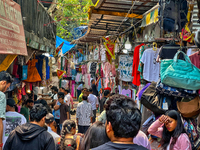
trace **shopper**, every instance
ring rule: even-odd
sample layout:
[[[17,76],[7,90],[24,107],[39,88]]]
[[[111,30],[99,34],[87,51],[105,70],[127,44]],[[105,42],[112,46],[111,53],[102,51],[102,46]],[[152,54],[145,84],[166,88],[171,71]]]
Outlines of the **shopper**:
[[[79,103],[83,101],[82,96],[84,95],[82,94],[87,94],[87,88],[83,88],[78,100],[79,102]]]
[[[3,139],[2,141],[3,133],[3,120],[5,120],[6,106],[6,97],[4,93],[5,92],[7,91],[8,87],[10,87],[10,86],[13,81],[13,80],[10,74],[5,71],[1,71],[0,74],[0,105],[1,103],[0,108],[0,150],[2,150],[3,144]]]
[[[6,118],[3,122],[3,128],[4,126],[3,135],[3,144],[5,145],[7,139],[11,131],[12,131],[18,126],[26,123],[26,118],[22,115],[17,112],[15,112],[15,101],[11,98],[9,98],[8,100],[7,98],[6,114]]]
[[[93,91],[94,90],[90,89],[89,90],[88,102],[92,105],[93,114],[94,116],[92,118],[92,122],[93,124],[96,120],[96,109],[97,109],[99,105],[98,99],[93,93],[92,95]]]
[[[59,92],[63,92],[64,93],[65,92],[65,88],[64,87],[60,87],[62,88],[59,88]]]
[[[78,87],[77,88],[77,102],[78,100],[78,99],[80,95],[83,88],[83,84],[85,83],[81,82],[80,82]]]
[[[76,131],[76,125],[74,121],[70,120],[66,120],[63,122],[63,126],[62,129],[61,134],[60,149],[63,150],[68,149],[66,148],[71,148],[71,150],[77,150],[75,149],[79,150],[80,138],[80,136],[77,136],[75,135]]]
[[[37,101],[47,108],[47,112],[50,113],[52,113],[52,111],[50,107],[44,99],[40,99],[42,100]]]
[[[93,91],[93,94],[98,97],[97,84],[98,84],[101,77],[99,76],[96,82],[95,81],[93,78],[91,81],[91,85],[92,83],[91,87]]]
[[[65,89],[64,95],[65,94],[64,100],[65,100],[67,105],[70,107],[70,100],[71,98],[69,90]]]
[[[58,88],[54,86],[52,88],[53,93],[54,93],[52,97],[52,102],[47,105],[53,106],[52,107],[53,109],[58,99],[57,92],[58,94]],[[58,116],[57,118],[59,118]]]
[[[143,150],[147,150],[147,149],[143,147],[133,143],[134,136],[135,137],[138,133],[140,128],[141,120],[141,114],[140,110],[136,107],[134,101],[130,98],[120,95],[116,94],[118,95],[111,96],[108,101],[106,107],[106,113],[107,121],[105,127],[106,125],[106,131],[107,135],[111,141],[100,146],[96,148],[93,149],[96,150],[102,150],[107,149],[111,150],[128,149]]]
[[[25,101],[25,104],[22,108],[21,106],[20,114],[24,115],[24,117],[25,117],[27,122],[29,122],[29,114],[30,110],[34,105],[34,101],[31,99],[29,99]]]
[[[58,94],[58,101],[59,101],[61,105],[58,107],[56,107],[60,109],[60,131],[62,128],[62,124],[65,120],[69,120],[70,118],[70,112],[69,107],[64,100],[64,93],[60,92]]]
[[[103,96],[103,97],[100,101],[100,113],[102,113],[104,109],[104,105],[106,101],[109,97],[110,95],[110,91],[109,90],[105,90]]]
[[[51,134],[54,139],[55,143],[57,143],[57,141],[58,141],[60,137],[57,133],[57,126],[55,121],[54,120],[54,116],[50,113],[49,113],[46,115],[45,122],[48,128],[47,131]]]
[[[4,150],[55,150],[55,145],[54,140],[50,133],[47,132],[43,126],[45,125],[45,118],[47,114],[47,111],[45,107],[41,104],[37,104],[33,106],[33,107],[30,111],[30,123],[27,123],[23,125],[21,125],[15,128],[16,129],[12,131],[9,136],[4,147]]]
[[[93,113],[91,104],[87,102],[88,98],[87,100],[87,95],[83,95],[83,100],[82,102],[78,104],[76,114],[77,123],[78,127],[78,133],[80,133],[84,134],[87,130],[92,122]]]
[[[105,129],[105,125],[101,122],[95,122],[87,131],[82,141],[80,146],[80,150],[87,150],[97,147],[106,143],[110,141],[110,140],[107,135]]]
[[[173,110],[171,110],[167,112],[166,115],[163,115],[158,119],[149,127],[148,132],[151,134],[161,138],[161,145],[163,149],[170,150],[192,150],[190,141],[184,129],[180,115],[177,111]]]

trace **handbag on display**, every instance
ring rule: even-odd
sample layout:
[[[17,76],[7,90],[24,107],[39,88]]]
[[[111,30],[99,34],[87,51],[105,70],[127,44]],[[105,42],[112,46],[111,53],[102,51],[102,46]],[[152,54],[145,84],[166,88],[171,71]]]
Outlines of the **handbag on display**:
[[[190,59],[189,58],[184,52],[180,51],[175,54],[173,61],[171,59],[167,60],[162,60],[161,63],[161,82],[169,86],[179,88],[191,90],[199,90],[200,88],[200,69],[199,69],[191,63]],[[178,59],[178,57],[181,52],[184,56],[185,60],[182,60]]]
[[[149,86],[143,93],[141,99],[141,104],[142,104],[148,109],[157,114],[165,114],[166,110],[162,109],[163,102],[162,99],[159,98],[158,96],[159,96],[156,91],[156,82],[152,82],[150,86],[149,84]]]
[[[160,94],[165,94],[169,96],[180,97],[185,98],[185,97],[193,99],[198,95],[197,92],[198,91],[193,90],[189,90],[178,88],[171,87],[166,85],[162,83],[160,79],[159,80],[157,83],[156,87],[156,91]]]
[[[183,98],[181,102],[177,102],[177,106],[178,110],[181,114],[183,117],[187,118],[191,118],[198,115],[200,112],[200,97],[199,96],[195,97],[195,98],[191,100],[187,98],[188,99],[184,98]]]

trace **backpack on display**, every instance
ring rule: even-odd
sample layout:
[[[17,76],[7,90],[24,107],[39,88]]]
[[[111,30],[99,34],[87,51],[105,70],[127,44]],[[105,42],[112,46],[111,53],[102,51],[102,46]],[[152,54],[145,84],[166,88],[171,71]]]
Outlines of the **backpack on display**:
[[[187,0],[159,0],[159,4],[160,6],[159,10],[159,14],[161,26],[162,26],[162,17],[163,19],[163,28],[165,31],[172,32],[176,30],[179,32],[181,32],[182,28],[184,27],[187,22],[188,5]],[[177,24],[178,28],[174,29],[175,27],[175,22],[177,22]]]

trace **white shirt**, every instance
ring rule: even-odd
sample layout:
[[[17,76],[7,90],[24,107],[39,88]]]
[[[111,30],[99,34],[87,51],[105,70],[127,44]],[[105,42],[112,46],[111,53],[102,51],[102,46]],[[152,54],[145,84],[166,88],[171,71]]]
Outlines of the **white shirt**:
[[[69,92],[66,96],[65,94],[64,100],[65,100],[67,105],[69,106],[70,104],[70,94]]]
[[[158,55],[160,49],[158,47],[157,51],[153,51],[153,48],[149,48],[145,50],[142,56],[141,61],[144,65],[143,74],[144,79],[150,82],[155,81],[153,82],[157,82],[159,78],[160,67],[160,63],[156,62],[156,59]]]
[[[11,132],[12,131],[18,126],[26,123],[26,118],[22,115],[16,112],[15,112],[10,111],[6,112],[6,118],[3,122],[3,144],[4,146],[8,137]]]
[[[89,94],[88,98],[88,102],[92,105],[92,110],[96,110],[96,105],[98,105],[99,104],[98,99],[94,94]]]
[[[58,99],[58,97],[56,93],[53,98],[53,99],[57,101]]]
[[[58,134],[51,130],[51,129],[48,125],[48,130],[47,131],[51,134],[54,139],[54,141],[57,141],[59,137],[60,139],[60,136]]]

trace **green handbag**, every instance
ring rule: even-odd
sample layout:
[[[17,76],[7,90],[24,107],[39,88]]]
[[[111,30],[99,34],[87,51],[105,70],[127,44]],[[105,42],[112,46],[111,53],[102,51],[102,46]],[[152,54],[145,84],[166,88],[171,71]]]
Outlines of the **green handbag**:
[[[190,59],[189,58],[184,52],[180,51],[178,51],[174,57],[173,61],[172,59],[170,59],[162,60],[161,65],[161,72],[160,70],[161,78],[161,82],[169,86],[173,87],[186,89],[191,90],[199,90],[200,88],[200,69],[199,69],[191,63]],[[178,59],[178,55],[181,53],[182,53],[185,59],[186,60],[182,60]]]

